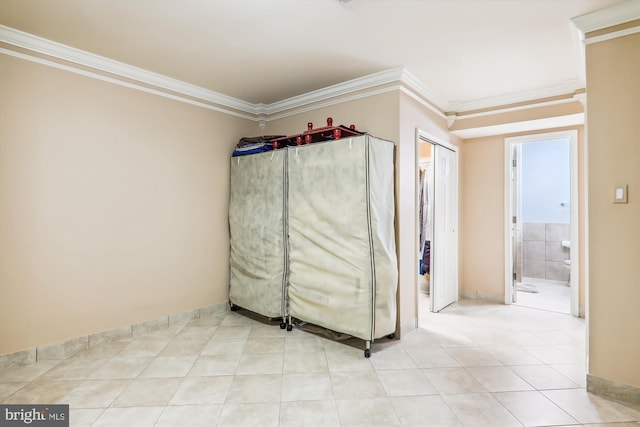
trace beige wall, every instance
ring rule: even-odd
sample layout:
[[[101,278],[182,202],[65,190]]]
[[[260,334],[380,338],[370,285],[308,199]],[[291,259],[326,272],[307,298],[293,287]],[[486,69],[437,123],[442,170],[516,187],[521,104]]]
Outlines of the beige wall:
[[[228,286],[228,158],[238,137],[255,128],[252,122],[0,54],[0,226],[0,355],[226,301]]]
[[[588,109],[588,139],[589,261],[589,373],[603,379],[640,387],[640,279],[640,169],[638,165],[640,153],[640,34],[634,34],[586,46]],[[614,185],[629,185],[628,204],[612,204]]]
[[[432,157],[433,147],[431,144],[427,143],[421,143],[419,147],[419,158],[420,160],[425,159],[429,159]]]
[[[383,94],[363,98],[352,101],[337,104],[301,113],[296,113],[287,117],[269,121],[262,133],[267,135],[280,134],[290,135],[300,133],[307,130],[307,123],[312,122],[314,128],[327,126],[326,118],[331,117],[334,125],[343,125],[347,126],[354,124],[357,130],[367,132],[377,137],[396,142],[398,138],[398,92],[388,92]]]
[[[491,299],[504,300],[504,259],[504,150],[505,138],[533,134],[574,129],[578,130],[578,198],[580,203],[579,230],[579,258],[580,262],[579,283],[580,294],[579,307],[584,313],[585,301],[586,266],[585,261],[586,213],[584,207],[585,183],[584,130],[582,125],[576,128],[561,128],[540,130],[535,132],[502,135],[465,140],[463,144],[464,166],[461,170],[461,179],[463,191],[462,198],[463,209],[461,219],[462,238],[460,248],[461,291],[478,292]]]
[[[462,197],[464,208],[460,217],[462,232],[460,250],[460,291],[479,292],[489,295],[504,295],[504,135],[463,141],[464,165],[461,169]]]

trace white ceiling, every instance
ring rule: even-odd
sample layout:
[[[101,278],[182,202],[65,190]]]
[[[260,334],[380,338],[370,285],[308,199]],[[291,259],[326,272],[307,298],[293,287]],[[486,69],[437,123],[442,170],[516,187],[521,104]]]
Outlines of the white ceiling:
[[[252,103],[270,103],[355,78],[397,67],[403,67],[430,88],[436,105],[448,111],[463,111],[475,106],[499,105],[503,97],[533,99],[542,93],[567,92],[584,87],[584,73],[578,34],[570,20],[574,17],[624,2],[620,0],[352,0],[345,4],[335,0],[0,0],[0,24],[187,82]]]

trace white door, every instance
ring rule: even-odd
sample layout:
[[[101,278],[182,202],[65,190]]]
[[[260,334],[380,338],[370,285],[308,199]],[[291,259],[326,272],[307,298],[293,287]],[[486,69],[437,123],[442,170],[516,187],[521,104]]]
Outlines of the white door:
[[[457,152],[440,145],[434,145],[434,195],[433,230],[431,248],[431,279],[430,283],[431,311],[437,312],[457,300],[458,288],[458,233],[457,229],[458,219],[458,163]]]

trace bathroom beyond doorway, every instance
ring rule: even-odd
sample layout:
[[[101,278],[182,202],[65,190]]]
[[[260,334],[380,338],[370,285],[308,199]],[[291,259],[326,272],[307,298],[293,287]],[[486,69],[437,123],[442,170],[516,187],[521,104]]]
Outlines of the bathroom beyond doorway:
[[[511,208],[508,217],[509,241],[507,256],[510,260],[507,290],[508,302],[535,308],[569,314],[578,315],[578,291],[577,254],[577,221],[577,136],[575,131],[511,138],[505,141],[509,156],[509,188],[506,192],[507,206]]]

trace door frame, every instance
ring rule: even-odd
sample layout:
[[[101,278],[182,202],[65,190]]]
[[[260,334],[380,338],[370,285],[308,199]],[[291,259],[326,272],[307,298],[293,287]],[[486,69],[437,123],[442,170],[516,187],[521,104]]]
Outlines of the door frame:
[[[515,249],[512,242],[512,219],[515,214],[514,210],[513,189],[511,177],[512,169],[512,155],[513,145],[523,143],[565,138],[569,139],[571,152],[570,156],[571,162],[570,180],[571,196],[571,224],[570,228],[571,236],[570,300],[570,311],[573,316],[579,316],[580,268],[580,256],[579,223],[580,207],[578,194],[579,190],[578,173],[578,130],[573,130],[562,131],[534,134],[522,136],[504,138],[504,210],[505,284],[505,304],[512,304],[513,298],[513,254]]]
[[[420,194],[419,177],[419,156],[421,143],[429,143],[435,146],[438,145],[455,153],[458,165],[456,178],[456,185],[459,189],[459,148],[449,142],[436,137],[416,127],[415,134],[415,164],[414,168],[415,178],[415,195],[416,207],[419,207]],[[455,216],[457,220],[456,228],[458,239],[458,243],[456,246],[457,252],[454,260],[455,264],[456,277],[455,284],[455,301],[459,300],[459,218],[459,191],[455,206]],[[419,318],[419,286],[417,269],[420,253],[419,243],[417,238],[414,253],[414,261],[413,265],[416,266],[416,273],[414,279],[416,310]],[[416,210],[414,229],[414,234],[417,235],[419,216],[417,208]]]

